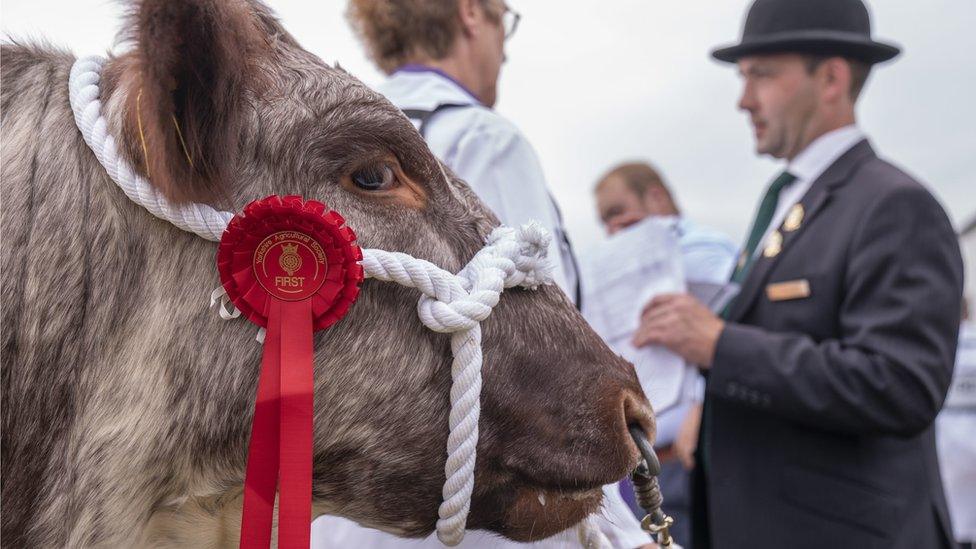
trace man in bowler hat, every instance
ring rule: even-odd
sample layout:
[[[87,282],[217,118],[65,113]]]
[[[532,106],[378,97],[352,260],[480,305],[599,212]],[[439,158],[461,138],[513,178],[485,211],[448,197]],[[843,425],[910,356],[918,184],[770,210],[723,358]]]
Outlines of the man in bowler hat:
[[[962,289],[962,263],[955,234],[942,207],[920,182],[877,155],[856,120],[854,106],[872,65],[897,57],[899,48],[871,39],[869,15],[861,0],[757,0],[749,10],[740,44],[714,50],[713,57],[737,65],[744,84],[738,106],[750,116],[758,153],[784,160],[785,169],[770,183],[756,211],[752,226],[732,277],[741,291],[719,316],[687,295],[659,296],[645,310],[634,344],[662,344],[701,367],[707,378],[702,427],[696,456],[693,547],[698,548],[951,548],[949,521],[936,458],[933,423],[946,395],[955,354]]]

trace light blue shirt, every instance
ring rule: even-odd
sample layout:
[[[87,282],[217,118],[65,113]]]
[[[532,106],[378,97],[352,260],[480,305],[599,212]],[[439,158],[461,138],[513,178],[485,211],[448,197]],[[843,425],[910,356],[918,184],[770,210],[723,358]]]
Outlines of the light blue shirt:
[[[704,282],[718,284],[724,284],[728,282],[737,257],[738,248],[728,236],[718,231],[698,224],[683,216],[679,216],[675,227],[678,234],[686,282]]]

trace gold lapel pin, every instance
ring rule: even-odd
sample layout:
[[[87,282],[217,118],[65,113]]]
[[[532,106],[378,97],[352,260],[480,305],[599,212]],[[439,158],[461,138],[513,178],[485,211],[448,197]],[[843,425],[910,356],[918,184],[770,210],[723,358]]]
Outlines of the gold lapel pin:
[[[769,258],[774,257],[780,253],[782,249],[783,238],[781,233],[779,231],[775,231],[770,234],[763,252],[764,257]]]
[[[791,232],[796,230],[801,226],[804,216],[804,209],[802,204],[796,203],[789,211],[783,225],[783,230]]]

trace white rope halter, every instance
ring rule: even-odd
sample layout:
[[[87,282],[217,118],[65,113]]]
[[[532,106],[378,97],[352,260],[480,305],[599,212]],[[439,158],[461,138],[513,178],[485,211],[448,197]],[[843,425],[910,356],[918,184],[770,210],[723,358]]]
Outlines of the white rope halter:
[[[450,333],[453,357],[446,473],[437,525],[437,536],[444,545],[457,545],[463,538],[473,488],[480,405],[482,355],[480,322],[488,317],[504,289],[519,286],[532,289],[551,282],[551,266],[546,257],[550,236],[540,224],[531,222],[518,229],[498,227],[490,235],[487,243],[456,276],[427,261],[398,252],[364,248],[362,263],[366,277],[393,282],[419,290],[423,294],[418,304],[420,322],[435,332]],[[219,241],[233,214],[195,203],[174,207],[146,180],[131,169],[120,155],[101,111],[99,84],[104,57],[86,57],[76,61],[70,73],[69,84],[70,100],[76,123],[87,143],[113,180],[131,200],[159,218],[210,241]],[[591,541],[602,535],[589,519],[580,523],[580,540],[588,547],[601,547],[606,539]],[[211,306],[220,298],[220,316],[226,320],[239,316],[239,311],[227,308],[226,298],[220,287],[211,297]]]

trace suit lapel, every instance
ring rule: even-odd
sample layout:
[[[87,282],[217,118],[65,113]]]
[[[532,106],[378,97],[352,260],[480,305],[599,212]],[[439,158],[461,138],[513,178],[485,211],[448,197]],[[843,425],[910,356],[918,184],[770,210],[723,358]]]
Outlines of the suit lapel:
[[[828,201],[830,194],[829,189],[823,188],[815,189],[811,187],[798,204],[802,206],[805,212],[802,224],[796,229],[792,231],[786,231],[783,224],[778,229],[783,238],[780,252],[772,257],[766,257],[762,250],[742,284],[739,295],[736,299],[729,316],[729,320],[738,320],[748,309],[760,291],[770,272],[784,254],[788,253],[792,244],[805,229]]]
[[[780,252],[770,257],[766,257],[762,250],[747,275],[729,313],[728,320],[737,321],[743,317],[755,301],[773,268],[784,254],[788,253],[795,242],[817,214],[821,212],[828,203],[834,190],[846,182],[853,168],[866,158],[876,156],[867,140],[862,140],[839,158],[818,177],[798,203],[803,209],[803,219],[799,226],[791,230],[787,227],[789,215],[777,229],[783,237]]]

